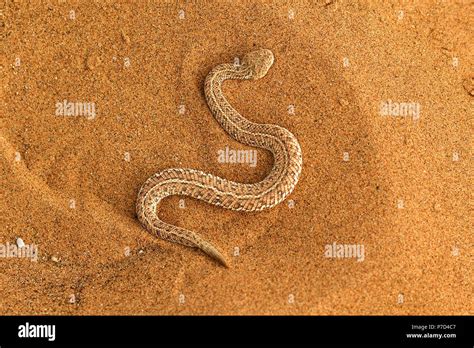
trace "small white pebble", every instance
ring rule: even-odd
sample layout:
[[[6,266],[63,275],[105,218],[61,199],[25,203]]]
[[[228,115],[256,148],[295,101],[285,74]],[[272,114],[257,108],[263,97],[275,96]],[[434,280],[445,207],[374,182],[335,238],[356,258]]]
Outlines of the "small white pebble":
[[[51,257],[51,261],[52,261],[56,263],[57,263],[61,260],[57,257],[55,256],[53,256]]]
[[[138,253],[141,254],[145,253],[144,252],[141,248]]]
[[[23,248],[25,245],[24,241],[20,238],[17,238],[16,242],[18,247],[21,248]]]

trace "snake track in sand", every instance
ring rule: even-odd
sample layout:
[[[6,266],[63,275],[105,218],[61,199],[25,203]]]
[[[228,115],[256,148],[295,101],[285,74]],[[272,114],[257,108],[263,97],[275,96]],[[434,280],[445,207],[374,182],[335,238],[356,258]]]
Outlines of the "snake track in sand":
[[[138,195],[136,207],[138,219],[148,231],[165,240],[200,249],[227,267],[226,259],[213,245],[201,238],[198,234],[180,227],[168,224],[158,219],[157,206],[163,198],[173,195],[185,195],[224,208],[239,211],[254,212],[273,207],[284,200],[295,188],[302,169],[302,155],[300,146],[295,136],[286,129],[276,125],[254,123],[241,116],[228,102],[222,93],[222,84],[227,79],[259,79],[266,75],[274,60],[273,53],[265,48],[245,54],[240,65],[232,64],[222,64],[215,67],[207,76],[204,88],[206,99],[212,114],[226,132],[234,139],[244,144],[265,149],[271,151],[274,157],[274,165],[269,174],[260,182],[251,184],[238,183],[193,169],[179,168],[166,169],[150,177],[142,186]]]

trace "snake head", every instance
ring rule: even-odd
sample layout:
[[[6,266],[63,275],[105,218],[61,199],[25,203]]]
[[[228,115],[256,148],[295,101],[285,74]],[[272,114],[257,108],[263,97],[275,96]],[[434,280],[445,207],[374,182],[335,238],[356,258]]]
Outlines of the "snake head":
[[[270,50],[266,49],[260,49],[255,51],[250,52],[245,55],[242,60],[242,66],[249,67],[251,72],[250,79],[258,79],[264,77],[274,62],[274,58],[273,54]]]

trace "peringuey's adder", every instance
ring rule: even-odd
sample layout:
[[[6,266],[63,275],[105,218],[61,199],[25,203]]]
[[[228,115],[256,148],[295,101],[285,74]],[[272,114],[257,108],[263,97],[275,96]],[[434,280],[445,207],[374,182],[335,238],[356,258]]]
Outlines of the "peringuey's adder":
[[[253,212],[273,207],[284,200],[294,189],[298,181],[302,168],[302,155],[300,146],[295,136],[285,128],[271,124],[260,124],[249,121],[237,112],[224,97],[222,90],[222,83],[227,79],[254,80],[264,77],[274,61],[273,53],[266,49],[259,49],[245,55],[240,64],[222,64],[215,67],[207,76],[204,87],[205,95],[210,110],[223,129],[234,139],[244,144],[265,149],[271,151],[274,157],[274,164],[270,173],[261,181],[253,184],[235,182],[194,169],[180,168],[166,169],[151,176],[142,186],[139,192],[136,205],[138,219],[148,231],[163,239],[188,246],[198,248],[227,267],[225,257],[211,244],[194,232],[163,222],[157,215],[157,206],[163,198],[173,195],[184,195],[231,210]]]

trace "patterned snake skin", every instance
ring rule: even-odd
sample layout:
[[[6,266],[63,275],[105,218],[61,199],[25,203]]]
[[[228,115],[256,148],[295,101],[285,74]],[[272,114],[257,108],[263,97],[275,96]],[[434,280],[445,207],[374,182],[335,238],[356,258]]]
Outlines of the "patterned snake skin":
[[[163,239],[191,247],[198,248],[227,267],[227,262],[221,253],[211,244],[194,232],[165,223],[158,218],[156,210],[159,203],[163,198],[173,195],[189,196],[223,208],[239,211],[254,212],[273,207],[284,200],[295,188],[302,169],[302,155],[300,146],[295,136],[286,129],[276,125],[254,123],[244,118],[227,101],[222,92],[222,83],[229,79],[252,80],[264,77],[274,61],[273,53],[265,48],[246,54],[240,65],[230,64],[222,64],[215,67],[208,75],[205,81],[204,91],[210,110],[223,129],[233,138],[241,143],[271,151],[274,157],[274,164],[272,170],[265,179],[257,183],[249,184],[235,182],[194,169],[178,168],[166,169],[152,176],[144,183],[139,192],[136,207],[138,219],[148,231]]]

